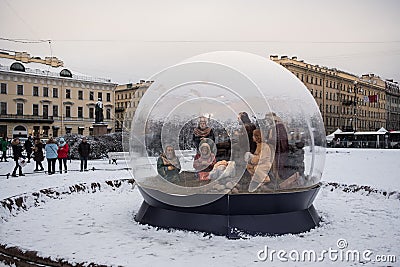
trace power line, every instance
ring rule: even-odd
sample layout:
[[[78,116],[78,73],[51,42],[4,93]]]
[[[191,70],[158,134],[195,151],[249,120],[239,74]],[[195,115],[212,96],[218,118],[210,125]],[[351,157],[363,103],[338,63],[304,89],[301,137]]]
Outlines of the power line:
[[[61,42],[126,42],[149,43],[293,43],[316,44],[381,44],[396,43],[400,43],[400,41],[393,40],[389,41],[305,41],[289,40],[285,41],[279,40],[151,40],[129,39],[112,39],[114,40],[108,39],[55,39],[52,41]]]
[[[28,24],[23,18],[23,17],[19,15],[19,14],[12,6],[7,0],[5,0],[5,2],[9,8],[22,23],[25,24],[26,28],[31,32],[33,36],[37,37],[38,36],[36,32],[35,32],[31,26],[31,24]]]
[[[288,40],[284,41],[280,40],[189,40],[152,40],[130,39],[55,39],[51,40],[45,39],[16,39],[10,38],[0,37],[0,40],[21,43],[32,43],[57,42],[126,42],[149,43],[293,43],[316,44],[379,44],[400,43],[400,41],[393,40],[385,41],[310,41]]]
[[[38,40],[22,39],[15,39],[0,37],[0,40],[13,42],[18,43],[32,44],[33,43],[40,43],[51,42],[51,40]]]

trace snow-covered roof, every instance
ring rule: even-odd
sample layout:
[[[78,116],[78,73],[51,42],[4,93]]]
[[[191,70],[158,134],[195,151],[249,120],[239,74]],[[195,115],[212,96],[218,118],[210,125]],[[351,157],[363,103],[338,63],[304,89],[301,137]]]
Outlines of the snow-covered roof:
[[[65,67],[51,67],[53,66],[32,62],[28,63],[24,63],[16,60],[5,58],[0,58],[0,71],[4,71],[14,73],[22,73],[18,71],[11,70],[10,67],[13,63],[17,62],[21,64],[25,67],[25,73],[32,75],[40,76],[71,79],[76,80],[92,82],[108,83],[112,83],[111,79],[107,78],[99,78],[86,75],[69,69]],[[72,78],[60,76],[60,72],[65,69],[68,69],[72,74]]]
[[[381,132],[377,131],[379,132],[355,132],[354,135],[383,135],[387,132]]]
[[[326,136],[326,141],[331,142],[334,138],[335,134],[340,133],[342,133],[342,129],[341,131],[339,128],[330,134]]]

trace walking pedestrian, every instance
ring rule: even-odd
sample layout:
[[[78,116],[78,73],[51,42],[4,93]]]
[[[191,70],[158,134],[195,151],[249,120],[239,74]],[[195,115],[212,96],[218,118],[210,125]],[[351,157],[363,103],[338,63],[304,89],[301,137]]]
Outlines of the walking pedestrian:
[[[6,162],[8,162],[7,159],[6,153],[8,148],[8,141],[6,135],[3,135],[5,136],[0,139],[0,146],[2,154],[0,162],[1,161],[2,162],[4,158],[5,163]]]
[[[51,175],[55,173],[55,166],[58,155],[57,153],[58,147],[53,138],[54,137],[50,137],[50,138],[47,142],[45,148],[46,156],[48,164],[48,175]]]
[[[64,165],[64,168],[66,174],[67,172],[67,160],[68,156],[69,148],[68,144],[66,143],[64,138],[61,137],[59,140],[58,151],[57,150],[58,154],[59,169],[60,175],[62,172],[62,165]]]
[[[19,176],[25,176],[22,172],[22,168],[20,164],[19,163],[19,159],[22,158],[22,154],[23,148],[20,142],[19,138],[15,138],[11,143],[13,152],[13,158],[15,162],[15,166],[12,175],[13,177],[17,177],[16,172],[18,168],[19,172]]]
[[[80,171],[88,171],[87,166],[87,162],[90,152],[90,145],[87,141],[86,137],[83,137],[81,142],[78,147],[78,151],[80,156],[81,163],[80,167]]]
[[[43,144],[40,140],[40,138],[35,138],[34,141],[34,149],[33,156],[34,154],[33,160],[36,162],[36,166],[34,171],[43,171],[44,169],[42,163],[43,159],[44,161],[43,148]],[[40,166],[40,170],[39,168]]]
[[[32,138],[30,135],[26,141],[25,140],[24,146],[27,156],[28,160],[27,163],[31,163],[30,162],[32,151],[33,145]]]

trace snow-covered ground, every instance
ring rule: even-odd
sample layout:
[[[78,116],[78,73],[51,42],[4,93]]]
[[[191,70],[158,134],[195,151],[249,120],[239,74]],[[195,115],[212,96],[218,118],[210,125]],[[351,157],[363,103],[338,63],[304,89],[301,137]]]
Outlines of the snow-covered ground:
[[[202,266],[256,266],[267,265],[276,266],[303,265],[322,266],[326,265],[349,266],[365,265],[366,260],[347,262],[339,259],[333,262],[326,253],[324,262],[295,262],[290,259],[286,262],[280,261],[275,253],[273,261],[269,259],[262,261],[257,257],[265,255],[259,251],[267,247],[269,251],[274,250],[296,251],[315,250],[319,257],[322,251],[331,249],[345,252],[349,250],[370,251],[366,256],[373,259],[378,255],[396,255],[397,262],[369,263],[378,266],[400,266],[400,201],[398,192],[389,196],[387,190],[400,192],[400,150],[328,149],[323,180],[325,184],[314,202],[315,206],[323,221],[320,227],[299,235],[287,235],[275,237],[250,237],[238,240],[229,240],[223,237],[177,230],[167,231],[136,223],[133,218],[143,200],[138,191],[126,183],[118,188],[103,188],[101,192],[66,194],[56,199],[44,199],[40,205],[7,217],[0,225],[0,243],[40,252],[41,256],[51,256],[55,258],[65,258],[72,262],[92,262],[117,266],[185,266],[189,265]],[[44,188],[63,188],[80,183],[102,182],[108,180],[130,178],[129,172],[121,169],[125,167],[122,162],[118,165],[109,165],[107,160],[90,161],[90,166],[100,170],[51,175],[33,174],[22,177],[8,179],[0,176],[0,199],[23,194],[36,192]],[[0,175],[12,170],[12,163],[0,163]],[[351,189],[358,189],[360,185],[369,185],[378,191],[372,193],[368,188],[350,193]],[[328,182],[359,185],[354,187],[327,185]],[[73,161],[69,169],[79,169],[79,161]],[[339,239],[346,239],[341,241],[340,245],[347,243],[347,248],[339,249],[337,243]],[[110,172],[103,169],[116,169]],[[26,172],[32,167],[28,165]]]

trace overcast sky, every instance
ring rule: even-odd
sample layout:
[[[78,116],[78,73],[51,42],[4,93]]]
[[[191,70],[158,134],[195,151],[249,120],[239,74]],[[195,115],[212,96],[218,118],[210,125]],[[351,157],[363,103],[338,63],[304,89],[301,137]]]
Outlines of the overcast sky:
[[[400,82],[400,0],[337,0],[333,1],[313,0],[296,1],[284,0],[275,1],[259,0],[231,0],[227,1],[215,0],[179,0],[165,1],[159,0],[93,1],[71,0],[65,1],[43,0],[0,0],[0,37],[16,39],[51,39],[53,43],[23,44],[0,40],[0,48],[16,51],[28,51],[31,55],[43,57],[53,55],[63,60],[67,68],[93,76],[109,78],[118,83],[136,82],[140,79],[146,79],[164,68],[201,53],[219,50],[235,50],[251,52],[268,58],[270,54],[296,56],[310,63],[333,67],[359,75],[366,73],[375,73],[385,79],[393,78]]]

